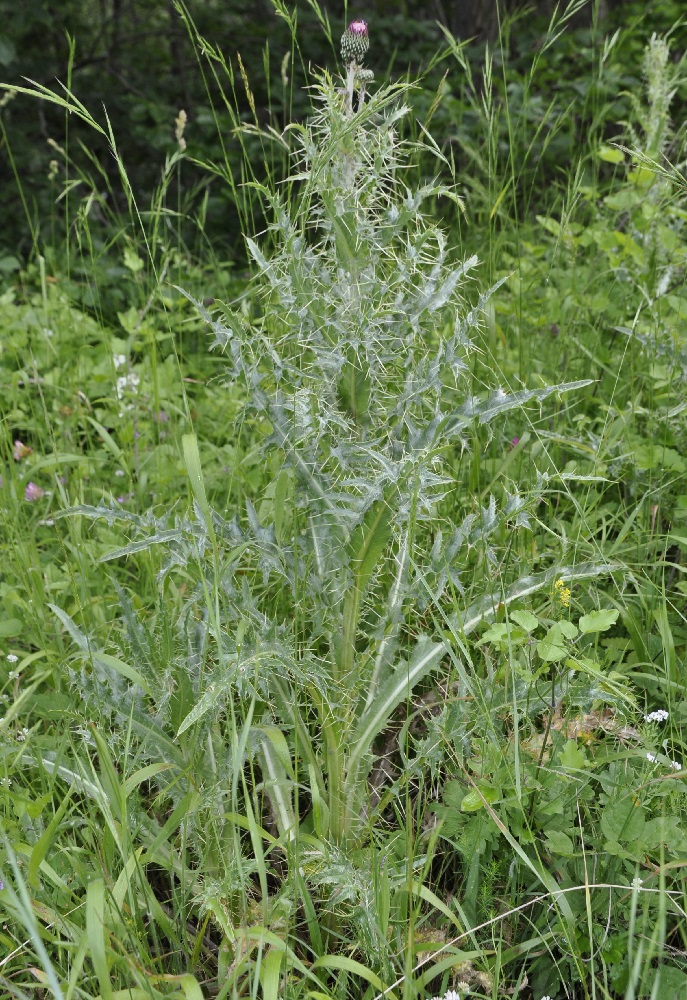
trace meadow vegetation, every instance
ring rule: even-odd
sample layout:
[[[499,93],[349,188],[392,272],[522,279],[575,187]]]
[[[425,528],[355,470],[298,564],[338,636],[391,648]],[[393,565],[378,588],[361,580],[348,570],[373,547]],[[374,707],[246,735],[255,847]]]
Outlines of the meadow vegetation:
[[[26,82],[0,91],[0,117],[20,100],[65,112],[65,139],[52,147],[50,217],[36,221],[26,197],[30,250],[0,258],[1,485],[0,490],[0,996],[118,1000],[230,998],[607,1000],[687,995],[687,625],[687,400],[687,231],[685,26],[674,3],[633,5],[580,26],[578,0],[533,26],[517,15],[503,21],[497,43],[476,48],[444,31],[439,48],[418,76],[392,77],[375,57],[375,26],[355,19],[344,33],[340,62],[307,67],[308,89],[289,105],[289,60],[309,65],[293,11],[273,0],[293,46],[281,64],[280,114],[266,120],[256,109],[252,69],[200,33],[182,3],[175,9],[197,52],[217,130],[214,148],[194,149],[193,123],[179,110],[158,179],[144,202],[127,172],[126,141],[81,93]],[[221,185],[242,243],[229,262],[208,227],[208,185],[183,186],[189,168]],[[89,130],[117,163],[116,181],[82,140]],[[314,0],[308,9],[334,50],[339,36]],[[510,40],[523,26],[536,44],[513,55]],[[1,128],[20,194],[23,167]],[[88,131],[70,145],[70,118]]]

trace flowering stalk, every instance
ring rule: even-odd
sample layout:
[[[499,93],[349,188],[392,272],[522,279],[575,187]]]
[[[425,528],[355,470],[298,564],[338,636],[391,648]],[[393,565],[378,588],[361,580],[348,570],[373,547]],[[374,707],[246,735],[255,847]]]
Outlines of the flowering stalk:
[[[353,101],[356,84],[360,94],[360,104],[364,98],[365,84],[373,77],[370,72],[362,69],[362,61],[369,48],[368,26],[364,20],[356,20],[351,22],[344,32],[341,41],[341,51],[342,59],[347,68],[346,87],[346,112],[350,118],[353,114]]]

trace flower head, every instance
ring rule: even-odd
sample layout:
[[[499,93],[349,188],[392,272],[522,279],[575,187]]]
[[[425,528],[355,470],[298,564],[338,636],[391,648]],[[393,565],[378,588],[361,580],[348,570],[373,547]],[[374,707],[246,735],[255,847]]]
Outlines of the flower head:
[[[140,378],[136,372],[130,372],[126,375],[119,376],[116,380],[116,389],[117,395],[120,400],[123,398],[125,392],[130,392],[134,393],[138,390],[140,383]]]
[[[341,41],[341,53],[343,62],[347,65],[353,62],[361,63],[369,47],[369,40],[367,23],[363,20],[354,20],[348,26],[344,32]]]
[[[565,586],[565,581],[561,578],[556,581],[553,588],[553,594],[554,600],[558,601],[563,608],[567,608],[570,604],[571,590]]]
[[[175,137],[177,141],[180,153],[186,150],[186,141],[184,137],[184,133],[188,120],[186,112],[182,109],[175,120]]]
[[[26,445],[20,440],[14,440],[13,449],[13,457],[15,461],[19,461],[33,453],[33,449]]]
[[[650,713],[645,716],[645,721],[650,723],[653,722],[662,722],[666,721],[669,717],[669,712],[663,709],[659,709]]]
[[[9,653],[11,654],[7,654],[6,659],[9,663],[15,663],[18,661],[18,657],[14,654]]]
[[[26,501],[33,502],[40,500],[45,496],[45,490],[33,482],[30,482],[26,484],[24,496]]]

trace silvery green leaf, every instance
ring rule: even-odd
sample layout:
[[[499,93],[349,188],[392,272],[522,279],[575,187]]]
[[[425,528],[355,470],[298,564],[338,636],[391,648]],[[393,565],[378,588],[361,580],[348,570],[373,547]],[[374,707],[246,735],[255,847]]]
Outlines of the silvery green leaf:
[[[358,721],[352,736],[348,762],[348,775],[346,782],[349,793],[353,795],[353,787],[358,779],[358,772],[364,758],[370,754],[373,740],[387,723],[391,715],[398,705],[411,695],[418,683],[430,672],[437,667],[446,650],[443,643],[437,644],[426,638],[420,638],[417,642],[409,661],[400,663],[396,668],[382,683],[372,704],[367,708]]]
[[[540,402],[552,394],[577,390],[592,384],[592,380],[579,380],[539,389],[522,390],[509,394],[500,389],[486,400],[471,397],[452,415],[446,418],[439,430],[439,439],[446,439],[476,420],[481,424],[487,424],[497,416],[514,409],[520,408],[531,401]]]
[[[90,652],[93,647],[90,641],[86,636],[76,625],[73,620],[68,614],[58,607],[52,604],[47,605],[60,620],[74,642],[83,652]]]
[[[478,263],[478,258],[473,256],[452,271],[444,280],[437,290],[433,288],[425,293],[417,304],[414,315],[418,316],[425,310],[431,314],[446,305],[453,294],[459,282],[469,270],[473,269]]]
[[[115,560],[136,553],[144,551],[157,544],[168,545],[172,542],[178,541],[182,538],[183,534],[180,529],[176,528],[158,532],[153,535],[139,539],[119,548],[106,553],[98,558],[98,562],[103,562]]]

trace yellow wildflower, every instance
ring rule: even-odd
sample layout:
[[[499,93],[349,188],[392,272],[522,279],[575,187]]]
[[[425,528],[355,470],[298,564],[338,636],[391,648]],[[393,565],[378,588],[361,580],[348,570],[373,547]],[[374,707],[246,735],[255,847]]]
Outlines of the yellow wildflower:
[[[556,581],[553,588],[553,597],[563,608],[567,608],[570,604],[571,592],[569,588],[565,586],[565,581],[561,578]]]

